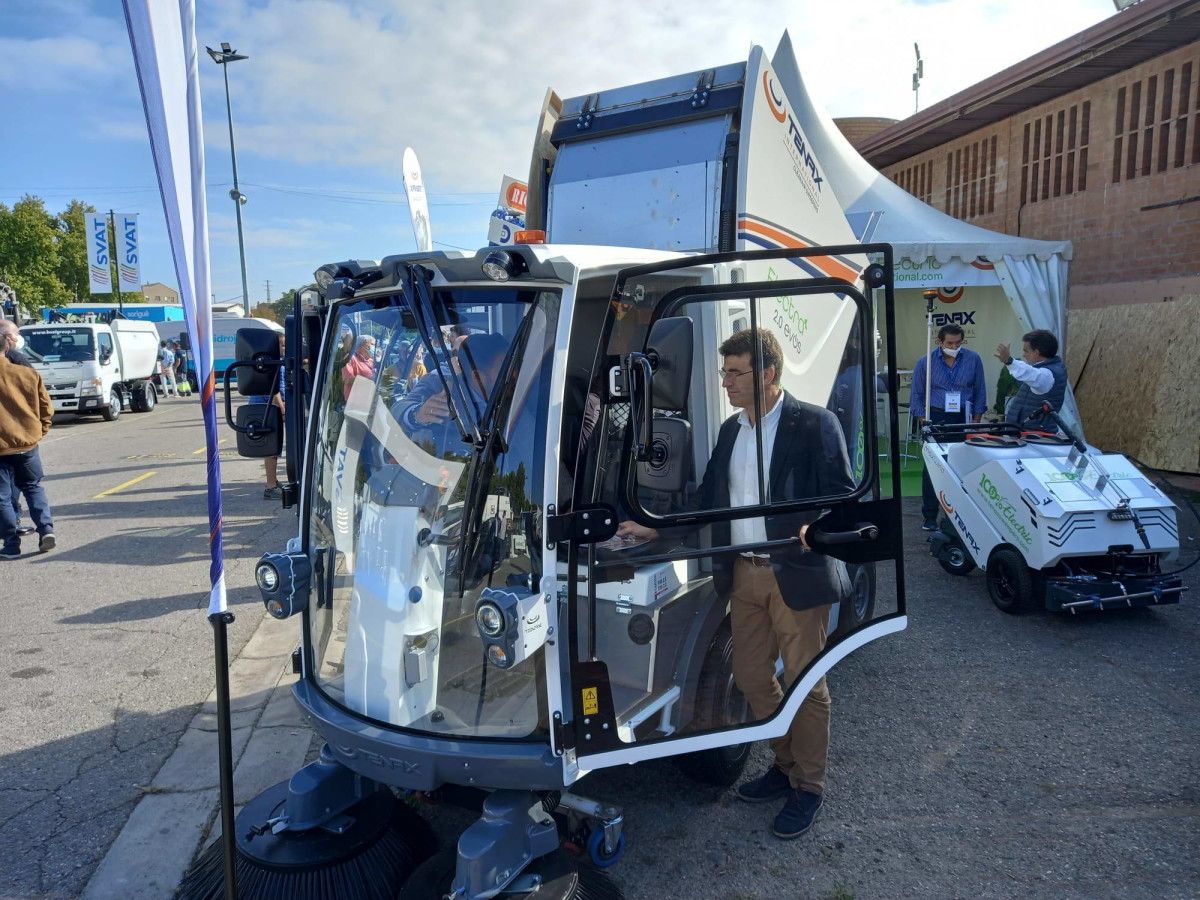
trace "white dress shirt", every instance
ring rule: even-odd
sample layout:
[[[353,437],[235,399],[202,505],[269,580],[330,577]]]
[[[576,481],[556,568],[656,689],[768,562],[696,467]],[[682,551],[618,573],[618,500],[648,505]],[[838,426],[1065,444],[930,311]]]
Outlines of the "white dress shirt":
[[[738,416],[739,429],[734,444],[729,465],[730,507],[759,505],[767,500],[760,497],[757,462],[757,442],[754,427],[744,410]],[[783,397],[782,392],[773,406],[762,419],[763,476],[764,484],[768,481],[775,440],[782,409]],[[766,541],[765,519],[758,518],[731,521],[731,537],[733,546]]]
[[[1054,383],[1054,376],[1049,368],[1033,366],[1014,357],[1007,367],[1013,378],[1019,382],[1030,386],[1032,393],[1039,395],[1044,395],[1050,391]]]

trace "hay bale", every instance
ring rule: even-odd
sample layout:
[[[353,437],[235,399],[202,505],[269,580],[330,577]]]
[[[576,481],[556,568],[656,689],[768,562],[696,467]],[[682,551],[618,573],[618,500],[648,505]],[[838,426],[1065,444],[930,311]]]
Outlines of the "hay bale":
[[[1069,310],[1070,347],[1066,359],[1088,441],[1098,447],[1131,455],[1156,468],[1182,472],[1200,473],[1200,297],[1192,296],[1164,302]]]

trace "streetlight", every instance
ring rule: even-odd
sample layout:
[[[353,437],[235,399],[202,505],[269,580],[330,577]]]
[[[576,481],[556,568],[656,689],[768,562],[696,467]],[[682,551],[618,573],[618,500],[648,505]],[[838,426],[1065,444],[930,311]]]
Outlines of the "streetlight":
[[[241,208],[246,203],[247,197],[240,192],[238,180],[232,121],[227,63],[248,59],[247,55],[239,54],[233,50],[228,42],[223,42],[219,51],[206,47],[207,52],[214,61],[223,67],[233,176],[233,188],[229,193],[235,204],[238,238],[238,244],[245,315],[250,316],[250,304],[247,281]]]

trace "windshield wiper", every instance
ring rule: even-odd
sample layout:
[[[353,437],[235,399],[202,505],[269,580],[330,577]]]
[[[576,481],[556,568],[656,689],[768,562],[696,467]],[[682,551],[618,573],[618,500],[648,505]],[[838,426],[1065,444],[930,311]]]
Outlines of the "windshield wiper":
[[[476,411],[470,397],[469,388],[453,367],[443,341],[433,308],[432,296],[428,284],[428,271],[416,265],[406,265],[408,286],[418,330],[444,390],[451,415],[458,427],[462,441],[471,444],[477,449],[483,446],[484,437],[476,418]]]

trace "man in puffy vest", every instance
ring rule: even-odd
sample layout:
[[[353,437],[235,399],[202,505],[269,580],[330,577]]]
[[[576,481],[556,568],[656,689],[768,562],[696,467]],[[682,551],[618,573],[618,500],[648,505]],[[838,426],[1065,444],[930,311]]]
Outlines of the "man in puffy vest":
[[[1046,403],[1056,412],[1062,409],[1067,386],[1067,373],[1065,365],[1058,353],[1058,339],[1050,332],[1039,328],[1022,335],[1024,361],[1014,359],[1008,344],[1000,343],[994,353],[1021,387],[1008,403],[1005,418],[1008,423],[1022,424]]]

